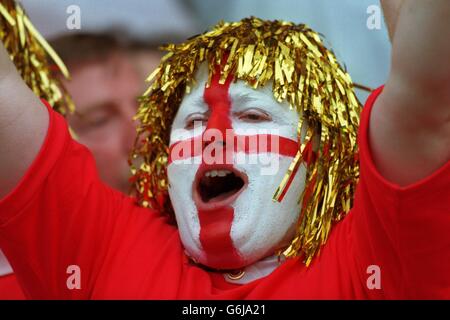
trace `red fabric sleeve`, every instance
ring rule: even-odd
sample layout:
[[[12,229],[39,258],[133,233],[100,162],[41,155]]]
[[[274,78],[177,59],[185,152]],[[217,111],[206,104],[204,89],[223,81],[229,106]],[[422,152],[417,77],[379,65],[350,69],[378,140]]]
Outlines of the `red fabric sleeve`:
[[[94,159],[89,151],[71,138],[65,120],[48,106],[50,121],[46,139],[38,155],[16,188],[0,202],[0,245],[11,264],[27,296],[35,298],[90,298],[98,285],[99,276],[106,277],[113,268],[127,259],[127,255],[115,259],[116,251],[121,250],[122,243],[126,248],[132,247],[136,237],[140,237],[144,228],[146,237],[143,241],[151,258],[153,248],[161,245],[165,238],[162,231],[160,239],[152,236],[157,219],[149,219],[150,214],[156,215],[152,211],[136,207],[133,199],[118,192],[101,183],[97,175]],[[77,265],[81,272],[81,290],[69,290],[67,280],[72,273],[67,273],[70,265]],[[113,282],[121,279],[109,279]],[[110,263],[105,267],[105,260]]]
[[[23,300],[26,298],[25,297],[20,286],[17,281],[16,277],[13,273],[8,275],[0,276],[0,300]]]
[[[368,290],[369,297],[402,298],[450,298],[450,161],[430,176],[406,187],[401,187],[386,180],[377,170],[372,159],[369,140],[369,119],[375,101],[383,89],[379,87],[369,98],[362,113],[359,137],[360,159],[360,179],[355,197],[353,212],[352,238],[358,263],[361,270],[365,270],[369,265],[378,265],[381,270],[381,290]]]

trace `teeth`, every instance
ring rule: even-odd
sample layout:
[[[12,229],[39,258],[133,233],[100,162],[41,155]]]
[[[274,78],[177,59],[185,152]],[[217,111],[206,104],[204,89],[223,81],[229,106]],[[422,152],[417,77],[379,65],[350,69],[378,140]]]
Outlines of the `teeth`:
[[[219,177],[223,177],[232,172],[229,171],[219,170],[218,172],[217,170],[217,174]]]
[[[205,174],[206,177],[214,177],[218,176],[221,177],[225,177],[227,174],[231,174],[231,171],[227,170],[209,170],[211,171],[207,171]]]

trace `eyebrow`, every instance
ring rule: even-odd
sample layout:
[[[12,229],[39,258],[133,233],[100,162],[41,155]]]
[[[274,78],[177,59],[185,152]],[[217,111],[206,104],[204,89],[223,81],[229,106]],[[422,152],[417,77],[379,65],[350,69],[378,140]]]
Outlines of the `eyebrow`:
[[[198,94],[189,97],[189,104],[190,106],[194,106],[196,110],[194,112],[190,112],[188,113],[186,109],[182,110],[180,114],[179,115],[183,120],[183,121],[193,114],[199,113],[203,114],[208,113],[209,109],[203,98],[203,94]],[[201,111],[204,109],[206,111]]]
[[[243,92],[239,90],[230,95],[231,102],[234,103],[243,104],[251,102],[261,102],[263,101],[268,102],[272,102],[272,99],[266,93],[255,90],[250,90]]]
[[[184,118],[186,119],[195,114],[207,115],[209,116],[211,112],[209,109],[203,112],[193,112],[186,114]]]
[[[116,105],[114,101],[106,101],[108,102],[104,102],[91,105],[86,108],[86,110],[82,111],[75,110],[74,114],[82,119],[96,112],[106,109],[110,109],[110,108],[115,106]]]
[[[244,103],[253,101],[258,100],[256,96],[253,94],[249,92],[243,93],[244,92],[239,92],[232,95],[230,95],[232,102],[237,102]]]

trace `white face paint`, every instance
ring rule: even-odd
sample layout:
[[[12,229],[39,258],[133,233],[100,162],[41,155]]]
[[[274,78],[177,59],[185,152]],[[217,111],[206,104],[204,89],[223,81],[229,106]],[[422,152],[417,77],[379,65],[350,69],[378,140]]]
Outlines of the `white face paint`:
[[[304,188],[306,167],[302,164],[299,168],[281,204],[272,200],[273,195],[291,163],[297,149],[298,138],[297,134],[298,116],[297,112],[290,109],[288,103],[279,103],[274,99],[270,84],[256,91],[241,81],[221,86],[213,82],[210,87],[216,91],[208,93],[210,98],[205,98],[205,87],[207,79],[206,67],[202,66],[196,77],[198,85],[183,99],[172,126],[170,146],[172,159],[168,167],[168,175],[170,184],[169,193],[175,212],[182,241],[188,254],[201,264],[218,269],[234,269],[241,268],[272,254],[277,250],[287,245],[293,237],[300,210],[299,198]],[[183,157],[176,157],[179,151],[173,152],[182,145],[190,147],[189,138],[198,141],[197,149],[205,135],[206,127],[221,132],[226,127],[225,147],[212,142],[203,152],[203,156],[198,152],[183,150]],[[230,135],[253,137],[258,134],[258,141],[267,141],[263,134],[272,134],[271,138],[272,148],[248,149],[230,147],[235,140],[226,140]],[[226,164],[206,163],[206,149],[210,146],[215,146],[219,149],[230,148],[235,152],[225,151],[230,156]],[[228,96],[230,104],[220,100],[220,92]],[[202,126],[198,127],[191,125],[196,121],[202,122]]]

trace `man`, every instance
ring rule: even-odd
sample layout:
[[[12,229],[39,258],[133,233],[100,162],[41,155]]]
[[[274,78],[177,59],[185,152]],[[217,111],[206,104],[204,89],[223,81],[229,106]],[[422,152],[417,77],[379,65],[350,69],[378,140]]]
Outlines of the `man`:
[[[132,118],[137,109],[137,97],[142,91],[142,78],[132,60],[132,51],[120,43],[113,37],[106,34],[78,34],[62,36],[53,40],[51,44],[55,50],[66,64],[71,73],[71,80],[63,82],[72,97],[77,108],[75,113],[68,116],[68,122],[76,134],[78,141],[88,147],[93,153],[101,179],[110,186],[124,193],[128,193],[130,189],[129,179],[128,156],[135,137],[136,130]],[[149,71],[156,67],[160,57],[159,52],[146,50],[147,66]]]
[[[449,29],[450,4],[446,1],[411,1],[402,3],[393,41],[393,65],[388,84],[370,97],[362,114],[359,140],[361,172],[352,210],[344,220],[336,225],[317,257],[317,251],[328,236],[329,225],[345,211],[355,177],[354,167],[339,167],[340,160],[352,164],[351,154],[355,155],[352,130],[357,123],[355,102],[348,77],[334,63],[333,55],[325,50],[316,34],[303,26],[250,19],[235,24],[220,26],[179,46],[168,48],[172,51],[162,63],[151,91],[139,112],[143,145],[138,144],[138,155],[145,155],[146,141],[161,149],[152,149],[136,176],[141,204],[170,209],[163,192],[169,192],[180,232],[158,211],[136,207],[134,201],[104,186],[97,178],[93,161],[86,149],[71,140],[64,123],[55,113],[46,111],[22,83],[4,53],[1,58],[2,90],[17,93],[1,99],[3,122],[0,145],[14,151],[0,159],[2,176],[8,177],[0,192],[5,196],[25,174],[18,186],[1,203],[0,242],[29,294],[34,297],[93,298],[317,298],[448,298],[450,294],[450,259],[448,229],[450,222],[449,193],[449,97],[447,87],[450,68],[448,61],[436,58],[449,55],[450,46],[438,31]],[[279,163],[274,178],[289,168],[276,199],[282,202],[271,204],[267,197],[278,184],[260,178],[254,168],[235,160],[238,153],[262,155],[258,146],[232,144],[242,136],[250,138],[249,129],[266,129],[265,135],[281,142],[278,149],[264,149],[271,163]],[[381,270],[382,284],[375,289],[366,285],[368,267],[376,265]],[[67,272],[75,264],[81,272],[79,290],[71,290],[66,281]],[[297,253],[306,258],[307,267],[297,258],[277,260],[275,253],[288,247],[287,254]],[[220,151],[231,163],[208,162],[205,152],[215,159]],[[172,129],[168,137],[165,121],[173,117]],[[198,64],[188,62],[205,62],[209,67],[207,74]],[[205,135],[212,132],[223,140],[209,139]],[[272,80],[274,95],[264,87]],[[299,81],[298,91],[292,91],[292,81]],[[17,140],[30,148],[17,148]],[[411,35],[411,26],[419,26],[415,34]],[[192,92],[183,97],[187,84]],[[239,268],[239,274],[226,271]],[[417,66],[419,60],[427,67]]]

